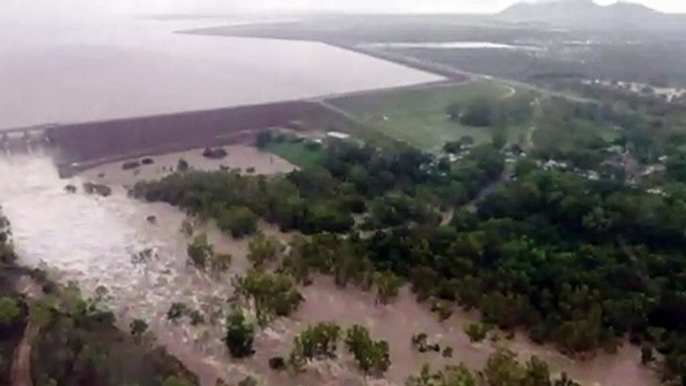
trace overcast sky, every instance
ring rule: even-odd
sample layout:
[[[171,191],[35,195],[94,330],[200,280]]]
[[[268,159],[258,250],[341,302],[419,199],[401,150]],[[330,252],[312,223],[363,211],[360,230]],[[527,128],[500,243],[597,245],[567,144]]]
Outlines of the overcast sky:
[[[5,16],[12,15],[39,14],[43,16],[80,17],[85,15],[100,16],[119,14],[171,13],[188,12],[229,12],[239,10],[276,10],[285,11],[309,9],[318,10],[390,12],[442,12],[481,13],[496,12],[511,4],[516,0],[0,0],[0,10]],[[665,12],[686,12],[686,0],[632,0]],[[607,4],[616,0],[597,0],[597,2]]]

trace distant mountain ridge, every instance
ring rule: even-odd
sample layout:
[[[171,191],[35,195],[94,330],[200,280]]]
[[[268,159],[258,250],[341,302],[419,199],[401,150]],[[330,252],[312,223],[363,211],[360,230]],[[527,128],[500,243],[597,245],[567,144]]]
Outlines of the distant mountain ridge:
[[[669,15],[662,13],[640,4],[625,2],[618,2],[611,5],[603,6],[597,4],[592,0],[558,0],[546,2],[525,2],[517,3],[501,12],[498,16],[509,20],[546,23],[564,25],[610,28],[625,27],[634,27],[638,25],[653,25],[662,21],[670,19]]]

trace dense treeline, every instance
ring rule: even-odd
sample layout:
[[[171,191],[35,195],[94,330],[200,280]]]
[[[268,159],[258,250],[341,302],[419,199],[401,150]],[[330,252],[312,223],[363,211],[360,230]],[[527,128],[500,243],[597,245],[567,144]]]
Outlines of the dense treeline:
[[[535,342],[551,342],[570,355],[590,353],[601,348],[613,351],[628,335],[634,343],[643,344],[643,361],[651,361],[655,349],[665,355],[664,378],[686,382],[686,298],[683,278],[686,274],[683,246],[686,242],[686,190],[675,184],[668,194],[654,194],[614,179],[589,180],[573,172],[543,171],[533,163],[516,165],[515,180],[503,183],[479,203],[475,213],[459,207],[503,172],[503,159],[491,145],[473,149],[465,159],[452,163],[409,151],[386,154],[367,148],[348,145],[327,149],[322,169],[308,169],[273,178],[247,177],[232,173],[180,173],[156,182],[136,185],[133,194],[153,200],[163,200],[207,216],[217,217],[225,207],[242,206],[284,229],[297,229],[312,237],[296,237],[281,260],[280,273],[294,277],[296,281],[307,284],[314,271],[334,276],[338,285],[352,284],[376,291],[379,302],[391,301],[403,279],[409,282],[420,301],[428,301],[443,319],[449,317],[453,305],[480,309],[484,322],[510,331],[524,326]],[[450,223],[441,225],[435,215],[446,209],[453,209]],[[358,213],[367,220],[362,228],[353,228],[351,213]],[[596,114],[596,107],[583,107],[571,114]]]
[[[683,154],[686,141],[686,107],[661,100],[651,99],[619,93],[607,92],[598,102],[576,103],[560,98],[542,99],[539,106],[540,112],[535,123],[537,128],[533,135],[536,154],[544,158],[569,161],[573,166],[583,169],[591,169],[598,168],[606,157],[602,150],[613,145],[619,145],[623,150],[630,151],[631,156],[642,163],[657,163],[662,155]]]
[[[457,302],[464,307],[481,309],[483,320],[506,330],[525,326],[536,342],[553,342],[570,355],[589,352],[599,348],[614,350],[627,334],[647,350],[656,349],[667,355],[666,376],[685,377],[683,344],[686,334],[686,299],[681,278],[686,272],[682,249],[686,242],[686,195],[666,197],[647,193],[615,183],[590,181],[571,173],[533,171],[515,181],[503,185],[479,205],[478,213],[459,211],[449,226],[402,227],[377,231],[369,237],[323,234],[308,238],[295,238],[281,268],[304,282],[315,271],[334,276],[338,285],[355,284],[365,288],[383,288],[375,278],[380,274],[394,274],[408,279],[420,300]]]
[[[351,144],[342,144],[329,149],[321,167],[292,172],[288,175],[269,178],[262,176],[247,176],[225,171],[211,173],[188,171],[174,174],[156,182],[141,182],[133,188],[132,195],[152,201],[163,201],[182,207],[193,213],[216,219],[222,229],[236,236],[242,236],[254,232],[257,216],[277,225],[284,231],[298,230],[306,234],[325,232],[340,233],[350,231],[355,223],[353,214],[363,214],[369,228],[402,225],[406,223],[437,223],[440,219],[439,208],[464,204],[477,195],[481,188],[499,177],[504,169],[503,157],[492,147],[484,146],[473,149],[467,158],[459,164],[451,164],[446,160],[436,161],[418,151],[409,149],[385,155],[376,150]]]
[[[521,90],[516,94],[516,90],[512,89],[513,94],[508,97],[495,100],[483,98],[473,100],[465,104],[452,103],[445,109],[451,121],[458,122],[465,126],[477,127],[512,126],[521,125],[528,122],[532,117],[533,112],[531,106],[534,97],[532,92]]]

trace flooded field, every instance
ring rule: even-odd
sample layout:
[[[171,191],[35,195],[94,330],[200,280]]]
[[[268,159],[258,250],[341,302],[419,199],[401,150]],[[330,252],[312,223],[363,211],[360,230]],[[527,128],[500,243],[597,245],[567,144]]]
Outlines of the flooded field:
[[[87,296],[102,295],[106,305],[114,311],[123,329],[134,317],[148,321],[156,338],[202,379],[204,385],[213,386],[218,376],[234,383],[249,374],[254,374],[268,385],[340,385],[391,384],[400,385],[426,361],[436,365],[448,362],[438,354],[420,354],[411,347],[410,340],[413,334],[425,331],[431,340],[454,348],[455,361],[463,361],[473,367],[481,367],[494,348],[491,343],[471,344],[461,328],[475,316],[458,312],[442,324],[405,290],[397,300],[388,306],[376,305],[373,296],[353,288],[339,290],[328,278],[318,278],[313,285],[302,289],[305,301],[293,318],[277,320],[271,327],[259,333],[256,340],[257,355],[247,360],[235,361],[228,356],[222,341],[224,313],[228,308],[227,300],[232,294],[231,277],[247,270],[247,241],[232,239],[221,234],[211,224],[206,228],[217,252],[233,255],[232,270],[222,277],[209,277],[188,266],[186,254],[187,239],[178,231],[186,215],[165,204],[151,204],[129,199],[121,186],[115,186],[113,195],[106,198],[64,191],[67,182],[79,186],[85,179],[109,170],[107,166],[71,180],[59,180],[48,157],[31,157],[27,155],[0,158],[0,201],[12,224],[21,265],[45,267],[60,282],[75,280]],[[385,380],[364,379],[347,361],[314,365],[297,379],[269,370],[268,361],[271,356],[288,354],[294,334],[306,325],[319,321],[335,321],[345,326],[357,323],[368,326],[375,339],[385,339],[390,343],[392,364]],[[657,384],[657,377],[640,364],[640,354],[635,348],[624,347],[615,355],[601,355],[588,363],[571,361],[551,349],[536,346],[520,337],[511,342],[501,341],[524,356],[535,354],[549,361],[555,371],[565,371],[587,385],[653,386]],[[192,327],[186,319],[175,325],[166,320],[166,313],[173,302],[181,302],[204,314],[209,323]],[[144,262],[133,261],[131,256],[147,249],[153,252],[151,258]],[[261,230],[284,239],[289,237],[262,223]],[[132,183],[116,174],[112,165],[111,182]],[[247,159],[255,161],[255,167],[269,155],[258,153]],[[187,153],[191,166],[210,168],[210,164],[201,165]],[[229,154],[249,151],[241,148],[229,148]],[[147,222],[147,216],[156,216],[156,224]]]
[[[208,109],[304,98],[355,91],[408,85],[439,80],[436,76],[319,43],[184,35],[173,31],[221,22],[128,20],[112,20],[64,26],[54,21],[50,24],[14,23],[10,20],[0,26],[0,129],[50,123],[69,123]]]
[[[208,159],[202,155],[204,149],[197,149],[181,152],[169,153],[161,156],[147,157],[155,162],[150,165],[142,165],[138,168],[126,170],[122,168],[123,163],[119,162],[102,165],[82,173],[84,179],[112,185],[130,186],[141,180],[148,180],[157,179],[169,174],[176,170],[179,160],[183,159],[196,170],[215,171],[222,168],[239,169],[243,173],[248,173],[248,169],[257,174],[269,174],[289,172],[297,168],[283,159],[272,154],[263,152],[254,147],[237,145],[222,147],[228,153],[224,159]]]

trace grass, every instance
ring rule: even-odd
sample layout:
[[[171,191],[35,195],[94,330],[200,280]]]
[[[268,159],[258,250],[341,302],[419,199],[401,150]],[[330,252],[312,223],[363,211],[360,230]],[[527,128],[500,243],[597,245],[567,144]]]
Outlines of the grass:
[[[323,157],[323,153],[321,149],[308,147],[304,142],[291,141],[285,140],[287,141],[275,141],[268,144],[265,150],[267,150],[292,163],[302,168],[307,168],[320,165]]]
[[[512,94],[512,88],[506,84],[490,80],[481,79],[472,82],[454,85],[440,85],[428,88],[399,90],[338,98],[328,101],[332,104],[355,115],[366,125],[386,135],[405,142],[423,150],[435,150],[441,148],[446,142],[456,140],[465,135],[473,137],[476,143],[488,142],[491,138],[491,130],[487,128],[477,128],[464,126],[450,120],[446,113],[447,106],[453,103],[464,104],[475,99],[500,99]],[[515,141],[526,128],[510,128],[510,139]]]

